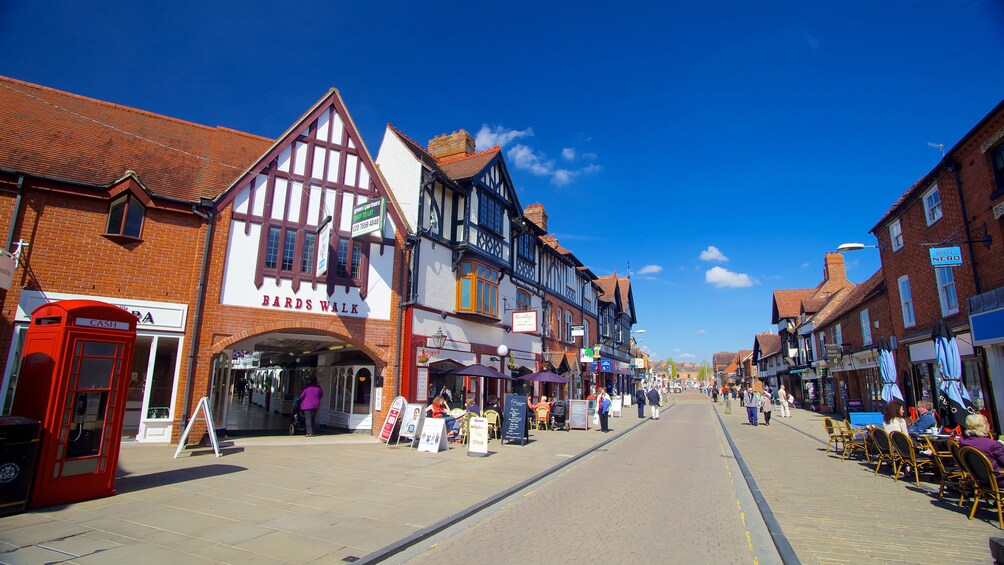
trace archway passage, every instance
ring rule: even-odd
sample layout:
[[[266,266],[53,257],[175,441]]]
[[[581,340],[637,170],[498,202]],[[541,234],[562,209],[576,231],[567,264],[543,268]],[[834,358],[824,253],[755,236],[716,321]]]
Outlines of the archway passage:
[[[309,380],[316,379],[324,394],[315,419],[315,433],[368,432],[372,431],[374,407],[379,395],[379,364],[357,346],[342,339],[305,329],[263,333],[232,343],[214,359],[211,401],[217,425],[229,435],[250,435],[304,433],[302,427],[291,428],[297,398]]]

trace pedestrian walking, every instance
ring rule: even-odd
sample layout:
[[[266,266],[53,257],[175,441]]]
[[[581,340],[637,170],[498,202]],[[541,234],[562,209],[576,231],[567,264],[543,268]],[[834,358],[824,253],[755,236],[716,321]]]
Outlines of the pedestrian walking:
[[[317,381],[316,377],[310,377],[306,385],[299,395],[300,405],[300,410],[305,414],[306,433],[306,437],[312,437],[314,434],[314,423],[317,411],[320,405],[320,401],[323,396],[323,391]]]
[[[646,401],[646,392],[644,389],[640,389],[635,392],[634,396],[637,406],[639,419],[644,418],[644,414]]]
[[[740,391],[739,398],[740,402],[740,406],[747,406],[746,402],[745,401],[749,392],[749,389],[743,388]]]
[[[783,384],[779,386],[778,394],[781,406],[780,417],[784,417],[789,418],[791,417],[789,405],[789,399],[788,394]]]
[[[764,416],[764,421],[765,425],[769,426],[771,417],[772,409],[772,402],[771,398],[769,394],[764,394],[761,399],[760,404],[760,409]]]
[[[758,405],[755,404],[756,400],[752,389],[747,388],[743,395],[743,404],[746,408],[749,424],[753,426],[757,426],[758,416]]]
[[[599,394],[597,401],[597,412],[600,420],[601,432],[610,432],[608,425],[610,406],[611,402],[609,394],[604,391]]]
[[[659,391],[655,388],[649,388],[647,394],[648,403],[651,407],[651,418],[655,420],[659,420],[660,398]]]
[[[717,387],[713,387],[711,392],[713,401],[716,403],[718,402],[718,391]]]

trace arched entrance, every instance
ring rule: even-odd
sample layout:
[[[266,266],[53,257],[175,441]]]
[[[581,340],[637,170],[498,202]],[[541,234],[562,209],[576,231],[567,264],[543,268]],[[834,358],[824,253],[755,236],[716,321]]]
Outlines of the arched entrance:
[[[367,346],[311,329],[293,329],[234,337],[213,347],[219,352],[214,358],[211,404],[217,425],[231,435],[247,435],[289,433],[296,398],[311,379],[316,379],[324,393],[315,421],[320,427],[320,433],[340,431],[372,432],[373,416],[380,393],[380,371],[384,364],[367,350]]]

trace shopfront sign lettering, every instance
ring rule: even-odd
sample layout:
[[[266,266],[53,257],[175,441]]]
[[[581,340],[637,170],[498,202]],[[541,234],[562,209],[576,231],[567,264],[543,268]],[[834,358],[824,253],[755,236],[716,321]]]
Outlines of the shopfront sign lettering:
[[[122,330],[129,330],[130,328],[128,323],[116,321],[82,318],[76,318],[75,325],[78,326]]]
[[[351,303],[308,299],[263,295],[261,306],[282,309],[305,311],[319,311],[323,313],[346,314],[359,314],[359,305]]]
[[[129,307],[125,306],[119,305],[119,307],[128,312],[129,312],[137,318],[137,324],[142,325],[151,325],[155,324],[155,322],[151,311],[144,312],[139,310],[130,309]]]

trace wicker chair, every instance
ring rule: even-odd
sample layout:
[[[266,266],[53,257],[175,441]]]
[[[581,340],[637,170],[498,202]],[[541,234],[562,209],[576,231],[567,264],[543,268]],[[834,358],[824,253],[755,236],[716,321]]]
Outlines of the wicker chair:
[[[541,406],[534,409],[535,417],[536,427],[537,429],[550,430],[550,411],[547,407]]]
[[[870,459],[867,430],[863,429],[856,429],[852,428],[848,420],[844,420],[842,430],[843,452],[841,457],[841,461],[855,452],[860,451],[864,453],[866,459],[870,464]]]
[[[949,441],[949,450],[956,465],[961,469],[963,476],[961,483],[959,505],[962,505],[970,488],[975,489],[975,481],[970,472],[963,461],[961,453],[962,446],[957,441]]]
[[[494,435],[496,439],[501,439],[501,416],[496,410],[485,410],[484,415],[488,422],[488,435],[490,440]]]
[[[931,462],[940,479],[939,498],[942,500],[946,485],[951,485],[961,491],[963,490],[966,477],[966,471],[957,465],[953,457],[951,451],[938,451],[928,436],[924,436],[924,440],[927,448],[931,453]]]
[[[875,472],[876,477],[883,462],[883,461],[889,461],[895,471],[896,465],[896,456],[890,442],[889,434],[882,428],[874,426],[869,426],[869,435],[875,446],[878,457]]]
[[[975,494],[973,506],[968,519],[973,519],[980,500],[984,498],[995,502],[997,510],[1000,529],[1004,529],[1004,511],[1002,511],[1002,497],[996,474],[988,457],[980,451],[972,447],[964,446],[960,451],[963,462],[973,479],[975,487]]]
[[[830,418],[827,417],[823,419],[823,424],[829,440],[827,444],[826,452],[830,452],[830,447],[832,444],[835,454],[839,448],[842,452],[842,445],[844,440],[842,428],[840,424],[836,423]]]
[[[920,486],[919,475],[919,471],[921,467],[930,467],[934,464],[929,460],[922,460],[918,461],[916,455],[916,448],[911,437],[899,431],[893,431],[889,436],[890,442],[895,453],[894,481],[898,480],[899,475],[904,466],[911,466],[915,476],[915,481],[918,487]]]

